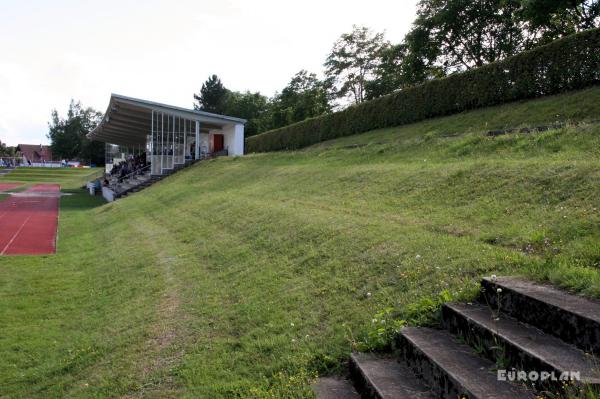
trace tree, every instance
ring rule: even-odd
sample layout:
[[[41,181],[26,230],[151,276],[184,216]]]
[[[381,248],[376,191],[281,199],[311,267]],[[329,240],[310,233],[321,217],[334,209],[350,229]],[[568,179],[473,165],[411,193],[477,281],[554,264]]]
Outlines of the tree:
[[[384,39],[384,33],[373,33],[369,28],[354,26],[352,32],[342,35],[335,43],[325,63],[327,82],[331,85],[333,97],[342,98],[350,97],[354,103],[360,103],[365,100],[367,82],[373,78],[373,73],[379,64],[381,52],[389,45]]]
[[[245,135],[250,136],[264,130],[263,124],[265,123],[264,117],[268,109],[269,101],[267,97],[262,95],[258,92],[253,93],[248,91],[244,92],[232,91],[226,88],[217,75],[211,75],[203,84],[199,94],[194,94],[195,103],[194,104],[194,109],[224,115],[228,115],[242,118],[247,120],[245,127]]]
[[[441,53],[438,44],[430,41],[428,28],[425,28],[422,23],[415,22],[414,26],[404,38],[404,43],[405,53],[401,65],[401,73],[403,81],[406,85],[414,85],[429,80],[445,76],[444,68],[436,62]]]
[[[270,113],[270,128],[275,128],[284,126],[307,119],[308,118],[318,116],[331,110],[328,100],[327,85],[322,81],[317,78],[316,74],[301,70],[293,76],[288,85],[284,88],[280,94],[276,94],[272,101]]]
[[[469,69],[502,59],[521,51],[528,46],[529,34],[523,22],[518,16],[521,5],[519,0],[421,0],[413,30],[414,36],[408,40],[417,40],[420,45],[412,45],[412,50],[417,52],[417,60],[425,51],[427,57],[436,56],[438,64],[448,71]]]
[[[551,41],[563,36],[587,29],[591,29],[600,25],[600,0],[521,0],[522,10],[522,18],[530,24],[529,27],[532,31],[539,31],[541,34],[540,42],[543,43]]]
[[[224,103],[223,114],[239,117],[247,120],[245,127],[245,136],[252,136],[264,130],[264,115],[268,109],[269,101],[267,97],[257,92],[252,93],[248,91],[244,92],[228,91]]]
[[[91,141],[85,136],[96,127],[102,118],[102,114],[92,108],[84,108],[81,102],[76,102],[71,100],[66,118],[60,117],[56,109],[52,110],[51,119],[49,123],[49,132],[47,136],[51,143],[51,148],[54,155],[64,159],[73,159],[96,164],[104,164],[104,143]]]
[[[213,74],[203,84],[199,93],[193,96],[196,101],[194,104],[194,109],[219,114],[225,114],[226,102],[229,91],[226,89],[217,75]]]
[[[4,143],[0,141],[0,156],[8,157],[12,157],[15,156],[15,147],[10,147],[8,146]]]
[[[382,50],[379,64],[375,69],[373,74],[374,78],[366,83],[365,87],[366,91],[365,99],[370,100],[388,94],[400,89],[406,85],[406,80],[402,68],[406,55],[406,46],[403,42],[402,44],[392,45]]]

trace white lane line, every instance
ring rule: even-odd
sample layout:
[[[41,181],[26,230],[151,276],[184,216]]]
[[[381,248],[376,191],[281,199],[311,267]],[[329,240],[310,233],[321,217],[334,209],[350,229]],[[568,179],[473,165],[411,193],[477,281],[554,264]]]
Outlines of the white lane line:
[[[0,255],[4,255],[9,246],[10,246],[18,235],[22,230],[31,217],[32,216],[28,216],[23,223],[15,233],[11,239],[8,243],[0,253]]]

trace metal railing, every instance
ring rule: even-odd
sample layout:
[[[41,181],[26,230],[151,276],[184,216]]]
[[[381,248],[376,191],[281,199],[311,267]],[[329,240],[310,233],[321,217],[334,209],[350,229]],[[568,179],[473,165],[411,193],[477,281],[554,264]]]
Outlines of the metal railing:
[[[149,164],[145,166],[144,167],[137,170],[128,174],[123,177],[119,177],[119,179],[123,180],[131,178],[133,176],[137,175],[144,174],[144,171],[149,169],[151,166],[151,164]]]
[[[123,182],[123,181],[128,180],[136,176],[142,175],[146,173],[145,172],[151,168],[151,164],[148,164],[142,168],[128,174],[122,177],[114,177],[117,181],[116,185],[117,185]],[[113,189],[114,192],[117,193],[116,188]]]
[[[102,170],[95,171],[92,173],[83,177],[82,182],[82,187],[86,186],[88,182],[96,181],[100,178],[104,177],[105,173],[104,168],[102,168]]]

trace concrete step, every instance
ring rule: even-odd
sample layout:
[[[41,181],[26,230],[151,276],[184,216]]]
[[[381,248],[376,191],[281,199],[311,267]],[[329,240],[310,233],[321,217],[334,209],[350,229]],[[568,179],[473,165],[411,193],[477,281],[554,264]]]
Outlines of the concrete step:
[[[363,398],[376,399],[434,399],[435,397],[432,393],[406,366],[402,364],[396,359],[389,356],[366,353],[355,353],[351,355],[350,364],[350,369],[351,375],[356,387],[361,394]]]
[[[189,165],[190,165],[198,161],[188,162],[187,160],[185,164],[175,164],[173,169],[162,169],[162,175],[155,175],[149,174],[141,176],[136,176],[131,179],[128,184],[123,182],[119,195],[116,195],[115,198],[119,198],[124,196],[128,193],[138,192],[147,187],[161,180],[166,177],[175,173]]]
[[[557,378],[563,373],[573,372],[579,372],[582,383],[600,386],[600,359],[588,354],[573,346],[528,324],[523,323],[511,317],[504,314],[497,315],[493,310],[484,305],[478,304],[464,304],[452,303],[443,305],[442,312],[443,326],[449,331],[460,336],[468,343],[478,348],[481,354],[494,361],[501,359],[505,369],[515,368],[520,371],[530,371],[554,373]],[[551,378],[546,378],[543,384],[547,389],[556,391],[562,385],[562,381],[555,381]]]
[[[447,331],[428,328],[405,327],[396,339],[403,360],[411,370],[430,387],[436,398],[458,398],[466,396],[470,399],[503,399],[507,398],[518,399],[533,398],[534,394],[523,386],[506,381],[498,381],[497,373],[492,371],[496,365],[487,359],[476,355],[471,348],[454,337]]]
[[[313,385],[313,390],[318,399],[360,399],[361,397],[353,386],[351,382],[345,379],[337,377],[326,377],[322,378],[319,378],[317,382]]]
[[[483,291],[480,300],[497,310],[499,300],[501,311],[521,321],[534,326],[582,349],[593,353],[600,354],[600,302],[567,293],[548,285],[540,284],[513,277],[500,277],[493,279],[489,278],[483,279],[482,284]],[[502,290],[501,294],[496,293],[498,288]]]

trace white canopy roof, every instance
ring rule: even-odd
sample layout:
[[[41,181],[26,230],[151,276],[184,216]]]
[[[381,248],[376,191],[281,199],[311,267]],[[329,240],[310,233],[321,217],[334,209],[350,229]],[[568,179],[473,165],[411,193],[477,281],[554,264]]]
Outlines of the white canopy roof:
[[[109,105],[99,125],[87,135],[88,139],[120,145],[145,145],[152,128],[152,111],[196,121],[200,121],[201,131],[207,131],[211,129],[219,129],[225,126],[235,124],[245,124],[247,120],[239,118],[183,108],[124,96],[116,94],[111,94]]]

